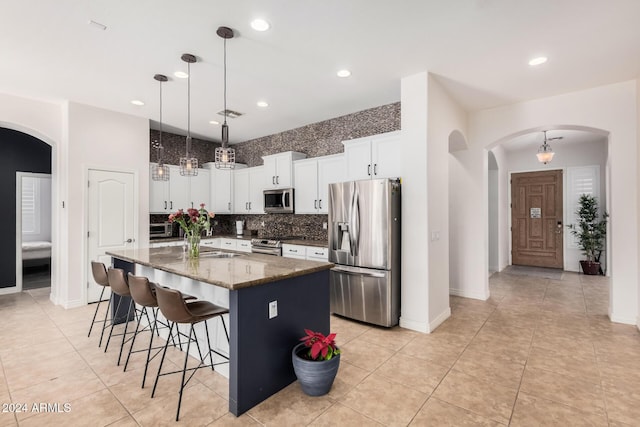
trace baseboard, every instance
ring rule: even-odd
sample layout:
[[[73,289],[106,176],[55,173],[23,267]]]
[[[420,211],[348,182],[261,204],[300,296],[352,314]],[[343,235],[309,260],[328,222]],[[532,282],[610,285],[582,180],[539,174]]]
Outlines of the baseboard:
[[[430,332],[432,332],[441,324],[447,319],[451,316],[451,309],[452,308],[448,307],[432,321],[429,324],[429,328]]]
[[[6,287],[0,288],[0,295],[4,295],[16,293],[18,292],[17,287],[18,286],[9,286],[11,287]]]
[[[428,323],[411,320],[401,317],[399,322],[399,326],[403,328],[413,330],[418,332],[427,333],[429,332],[429,327]]]
[[[639,331],[640,331],[640,317],[639,315],[636,319],[636,326]]]
[[[68,309],[80,307],[85,305],[85,303],[81,300],[68,300],[70,301],[66,301],[61,304],[65,309]]]
[[[610,313],[609,317],[612,322],[625,324],[634,325],[638,326],[640,322],[639,318],[635,318],[632,316],[620,316],[613,313]]]
[[[454,288],[450,288],[449,293],[451,295],[468,298],[476,299],[480,300],[485,301],[490,298],[488,293],[471,291],[458,289]]]

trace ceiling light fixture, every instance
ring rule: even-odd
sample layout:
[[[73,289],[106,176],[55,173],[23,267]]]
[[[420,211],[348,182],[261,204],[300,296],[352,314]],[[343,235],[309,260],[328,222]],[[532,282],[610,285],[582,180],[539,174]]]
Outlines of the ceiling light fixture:
[[[336,73],[338,77],[345,78],[345,77],[349,77],[351,74],[351,72],[350,71],[346,69],[341,69],[343,70],[340,70]]]
[[[137,100],[133,100],[132,99],[131,104],[138,106],[143,106],[145,105],[143,101]]]
[[[563,139],[563,137],[559,137],[547,138],[547,131],[543,131],[544,137],[544,143],[540,146],[536,155],[539,162],[545,164],[549,163],[553,158],[555,153],[553,151],[550,145],[548,145],[548,141]]]
[[[265,101],[258,101],[256,105],[259,107],[265,108],[269,106],[269,104]]]
[[[189,76],[189,74],[182,71],[177,71],[173,74],[178,78],[182,78],[180,79],[188,78]]]
[[[267,31],[270,27],[270,25],[266,20],[258,18],[259,19],[254,19],[250,24],[253,29],[260,32]]]
[[[540,65],[546,62],[547,62],[547,57],[541,56],[539,57],[537,57],[530,60],[528,64],[531,66],[535,66]]]
[[[222,126],[222,146],[215,149],[215,167],[218,169],[231,169],[235,168],[235,150],[228,147],[228,142],[229,132],[227,122],[228,111],[227,108],[227,84],[226,49],[226,40],[235,37],[232,28],[222,26],[217,29],[217,35],[222,38],[224,42],[223,49],[224,54],[223,59],[223,63],[224,75],[223,73],[224,90],[223,94],[224,104],[223,110],[224,114],[224,122]]]
[[[214,120],[210,120],[209,123],[213,125],[219,125],[220,123],[218,121]]]
[[[191,54],[183,54],[180,59],[187,63],[188,71],[187,88],[188,86],[188,105],[187,114],[188,118],[186,142],[186,156],[180,159],[180,175],[185,176],[198,176],[198,161],[196,157],[191,157],[190,152],[191,147],[190,120],[190,67],[191,63],[198,62],[195,56]]]
[[[152,181],[168,181],[170,178],[170,170],[168,166],[163,163],[164,148],[162,144],[162,134],[163,130],[162,119],[162,83],[168,81],[168,79],[165,75],[159,74],[154,75],[154,79],[159,82],[159,121],[160,125],[159,130],[159,139],[153,143],[153,147],[157,149],[157,157],[158,159],[157,164],[152,167]]]

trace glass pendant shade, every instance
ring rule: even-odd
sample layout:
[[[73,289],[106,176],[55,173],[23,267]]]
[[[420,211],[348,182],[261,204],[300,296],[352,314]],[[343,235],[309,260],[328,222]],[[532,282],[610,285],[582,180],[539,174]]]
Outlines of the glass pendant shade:
[[[196,62],[196,57],[191,54],[183,54],[181,58],[188,66],[188,73],[187,82],[188,92],[187,101],[188,99],[187,112],[188,122],[187,126],[186,149],[185,156],[180,158],[179,165],[180,176],[198,176],[198,160],[190,155],[191,148],[190,121],[190,80],[191,76],[190,69],[190,64]]]
[[[539,147],[537,154],[537,158],[540,163],[546,164],[550,162],[553,158],[554,154],[555,154],[550,146],[545,142],[544,144]]]
[[[168,166],[163,163],[164,152],[164,148],[162,144],[162,134],[163,130],[162,123],[162,83],[168,80],[166,76],[159,74],[155,74],[154,79],[159,82],[159,92],[160,96],[159,101],[159,108],[160,112],[159,116],[160,122],[159,141],[154,141],[153,145],[157,150],[158,163],[152,166],[152,181],[170,181],[170,170]]]
[[[215,149],[215,167],[218,169],[235,169],[235,151],[233,148],[223,147],[219,147]]]
[[[223,113],[225,118],[222,127],[222,146],[215,149],[215,167],[218,169],[235,169],[235,150],[228,147],[229,131],[227,123],[227,117],[228,113],[226,100],[227,98],[226,72],[227,74],[226,59],[226,40],[234,37],[233,29],[226,27],[219,27],[216,34],[222,38],[224,42],[223,50],[224,54],[223,61],[224,78],[223,85],[224,92],[223,93],[224,108]]]
[[[180,175],[185,176],[198,176],[198,162],[197,158],[192,157],[188,158],[183,156],[180,160],[180,166],[179,164],[180,171]]]
[[[170,170],[168,166],[162,163],[158,163],[152,167],[152,180],[157,181],[170,181]]]

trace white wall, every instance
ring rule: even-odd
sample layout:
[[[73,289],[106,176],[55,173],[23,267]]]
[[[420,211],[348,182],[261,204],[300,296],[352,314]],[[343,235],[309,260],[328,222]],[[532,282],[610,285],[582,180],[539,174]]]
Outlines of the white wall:
[[[506,162],[506,167],[509,175],[502,177],[507,181],[503,184],[509,188],[509,177],[511,173],[561,169],[564,171],[564,191],[563,198],[564,202],[563,225],[569,224],[574,214],[574,209],[568,210],[566,191],[568,187],[566,181],[567,177],[566,168],[580,166],[600,166],[600,176],[599,201],[601,212],[608,209],[606,205],[606,195],[605,178],[608,150],[606,136],[599,141],[589,141],[578,144],[565,145],[560,141],[553,145],[553,149],[556,154],[551,162],[546,165],[539,163],[535,155],[536,151],[526,150],[507,151]],[[563,243],[564,249],[564,270],[580,272],[579,260],[584,259],[580,249],[571,246],[572,236],[565,226]],[[508,203],[501,205],[504,215],[509,219],[511,213]],[[506,233],[510,235],[509,224],[505,224],[505,228],[500,230],[501,233]],[[507,140],[504,145],[510,144]],[[603,257],[603,264],[606,264]]]
[[[638,185],[637,166],[638,162],[637,141],[636,80],[591,89],[472,113],[469,117],[469,151],[462,156],[457,156],[460,171],[469,174],[466,179],[458,181],[452,190],[463,211],[476,212],[487,212],[487,189],[486,149],[494,145],[526,131],[539,130],[546,126],[553,125],[581,126],[609,132],[609,158],[610,180],[608,192],[611,218],[610,227],[611,240],[610,257],[611,284],[610,315],[612,321],[635,324],[638,311]],[[476,261],[488,252],[485,237],[486,215],[474,215],[468,214],[456,219],[450,228],[465,227],[468,232],[466,240],[456,242],[455,258],[452,263],[465,266],[465,275],[468,280],[462,285],[471,287],[481,293],[486,287],[486,283],[479,283],[478,278],[486,277],[487,263]]]
[[[491,150],[488,154],[488,247],[489,251],[488,258],[488,267],[490,273],[499,271],[499,239],[504,230],[500,230],[499,223],[500,202],[499,197],[499,188],[500,173],[494,153]]]

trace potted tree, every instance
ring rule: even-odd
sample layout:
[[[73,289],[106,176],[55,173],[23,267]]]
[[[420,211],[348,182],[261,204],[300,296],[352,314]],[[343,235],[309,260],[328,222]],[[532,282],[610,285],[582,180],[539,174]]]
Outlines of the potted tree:
[[[340,357],[340,352],[335,343],[335,333],[331,333],[326,337],[321,333],[305,329],[306,335],[299,340],[302,342],[295,346],[292,352],[292,359],[294,370],[302,389],[307,395],[314,396],[320,396],[328,393],[331,388],[339,367]]]
[[[604,250],[608,215],[605,211],[600,219],[597,199],[593,195],[582,194],[579,199],[579,205],[576,214],[578,219],[577,223],[568,225],[573,235],[577,237],[579,246],[582,250],[587,259],[580,262],[584,274],[595,275],[602,273],[600,261],[600,256]]]

